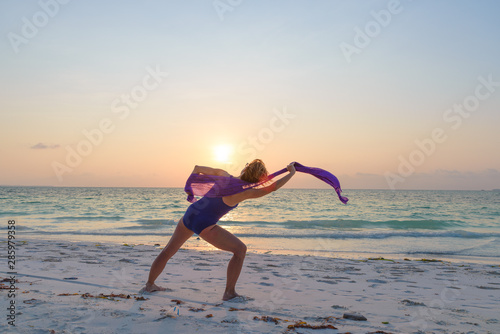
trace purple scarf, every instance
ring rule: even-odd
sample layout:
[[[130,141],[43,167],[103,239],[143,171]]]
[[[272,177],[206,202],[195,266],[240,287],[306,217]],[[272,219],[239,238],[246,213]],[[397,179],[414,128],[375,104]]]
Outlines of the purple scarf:
[[[275,177],[286,172],[287,167],[268,176],[265,180],[255,183],[250,183],[231,176],[219,176],[200,174],[191,174],[186,183],[184,191],[188,194],[187,200],[192,203],[197,202],[194,196],[223,197],[239,193],[248,189],[259,187],[268,182]],[[334,175],[327,171],[319,168],[311,167],[307,167],[299,163],[295,163],[296,171],[310,174],[315,177],[325,182],[334,188],[341,202],[346,204],[349,199],[341,195],[341,189],[339,181]]]

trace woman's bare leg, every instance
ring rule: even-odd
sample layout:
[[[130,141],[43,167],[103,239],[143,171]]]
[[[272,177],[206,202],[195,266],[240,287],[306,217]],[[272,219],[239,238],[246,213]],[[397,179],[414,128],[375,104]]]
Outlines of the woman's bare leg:
[[[193,234],[193,232],[186,228],[181,218],[171,238],[166,246],[157,257],[154,261],[151,267],[148,280],[144,289],[143,287],[143,291],[153,292],[154,291],[163,291],[166,289],[153,284],[157,278],[162,272],[165,267],[167,262],[179,249]]]
[[[217,225],[205,229],[200,233],[200,237],[221,250],[229,251],[233,253],[233,256],[228,265],[227,272],[227,279],[226,288],[223,296],[223,300],[228,300],[238,296],[235,290],[235,286],[240,274],[246,253],[247,247],[243,242],[231,233]]]

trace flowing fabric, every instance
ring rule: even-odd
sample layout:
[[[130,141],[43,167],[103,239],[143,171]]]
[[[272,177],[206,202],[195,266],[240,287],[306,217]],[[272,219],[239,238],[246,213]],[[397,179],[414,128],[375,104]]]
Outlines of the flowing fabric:
[[[287,167],[267,176],[265,180],[255,183],[250,183],[231,176],[219,176],[200,174],[191,174],[186,183],[184,191],[188,194],[187,200],[192,203],[197,202],[194,196],[223,197],[239,193],[248,189],[257,188],[272,180],[275,177],[286,172]],[[332,173],[322,169],[314,167],[308,167],[296,162],[295,165],[296,171],[309,174],[325,182],[334,188],[341,202],[346,204],[349,199],[341,195],[342,192],[339,181]]]

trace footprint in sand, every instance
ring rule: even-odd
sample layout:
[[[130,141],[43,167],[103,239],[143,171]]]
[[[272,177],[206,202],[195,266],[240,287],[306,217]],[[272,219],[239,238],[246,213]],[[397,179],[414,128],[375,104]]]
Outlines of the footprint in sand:
[[[205,269],[196,267],[192,270],[197,271],[213,271],[210,269]]]
[[[209,267],[213,265],[206,263],[196,263],[195,266],[196,267],[192,270],[199,271],[212,271],[212,269],[206,268],[199,268],[202,267]]]
[[[118,262],[122,262],[127,263],[136,264],[136,261],[134,260],[122,258],[123,259],[118,260]]]
[[[383,280],[377,279],[369,279],[367,280],[366,281],[366,282],[373,283],[381,284],[385,284],[388,282]]]

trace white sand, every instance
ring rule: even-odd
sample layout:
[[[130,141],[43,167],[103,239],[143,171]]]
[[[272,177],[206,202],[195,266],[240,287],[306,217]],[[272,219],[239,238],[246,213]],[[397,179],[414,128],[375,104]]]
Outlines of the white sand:
[[[500,267],[491,265],[441,262],[367,260],[368,261],[268,254],[248,254],[237,287],[237,292],[255,299],[244,303],[222,302],[229,253],[213,251],[180,250],[170,261],[156,283],[170,290],[143,296],[148,300],[135,300],[147,277],[151,263],[159,252],[159,247],[141,245],[131,246],[82,242],[66,242],[29,240],[24,244],[18,243],[16,256],[17,288],[15,298],[8,298],[8,289],[1,289],[0,308],[4,314],[0,318],[0,332],[25,333],[334,333],[367,333],[379,331],[389,333],[498,333],[500,329],[499,315],[500,303]],[[332,325],[338,329],[287,328],[301,320],[308,325]],[[15,327],[8,325],[6,318],[11,300],[16,301]],[[7,278],[6,244],[2,242],[3,256],[0,278]],[[358,313],[366,317],[367,322],[342,319],[344,313]],[[130,295],[129,299],[120,297],[94,298],[100,294]],[[253,319],[264,316],[279,318],[276,323]],[[95,297],[82,297],[85,292]],[[4,287],[10,286],[8,282],[3,282]],[[181,301],[180,306],[172,299]]]

